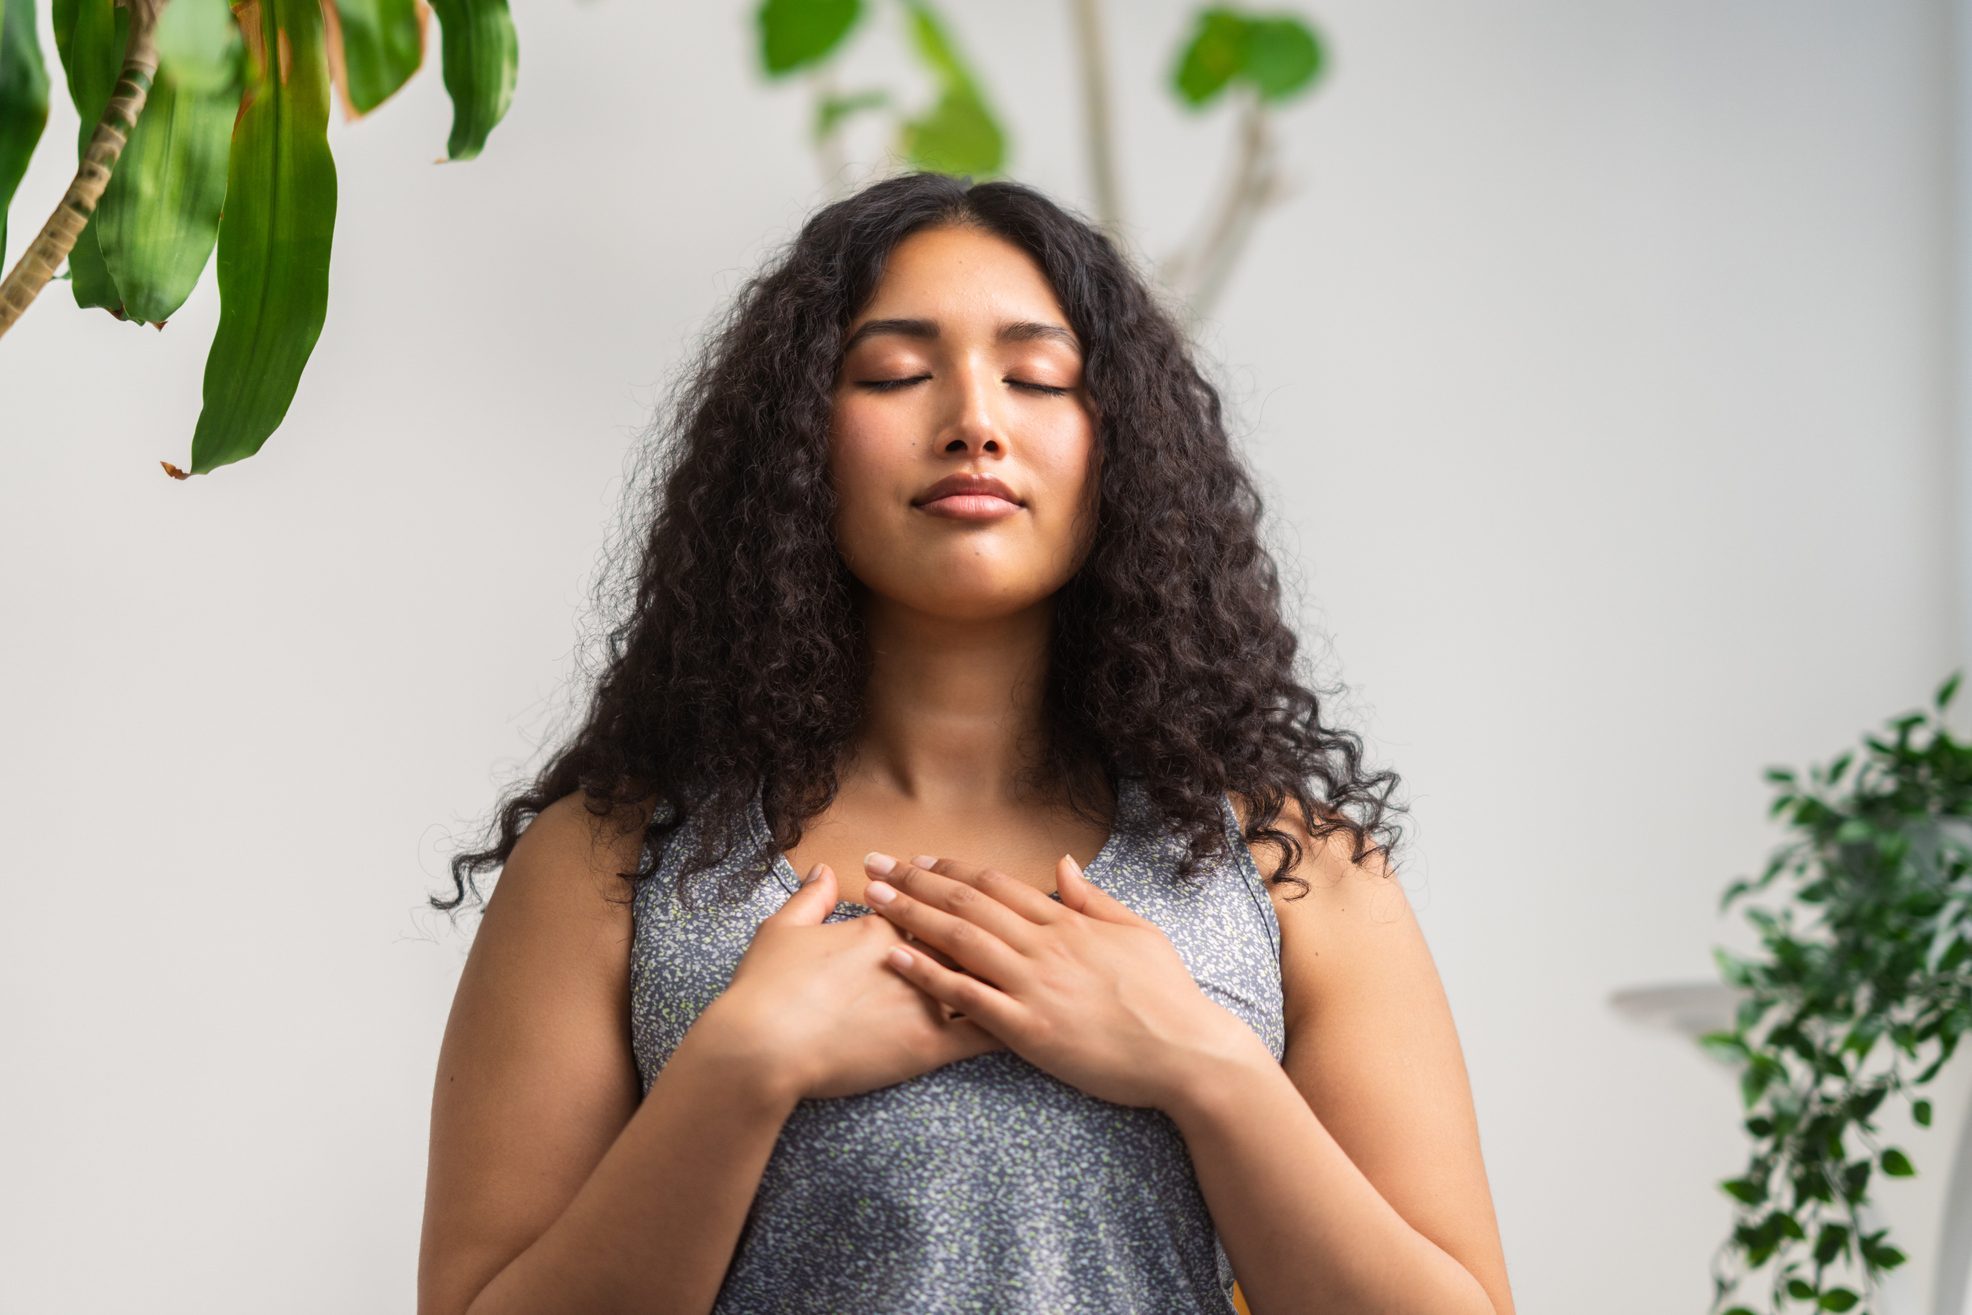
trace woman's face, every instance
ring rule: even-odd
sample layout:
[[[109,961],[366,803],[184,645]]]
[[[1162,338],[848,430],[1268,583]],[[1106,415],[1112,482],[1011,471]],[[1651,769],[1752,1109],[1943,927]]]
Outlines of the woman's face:
[[[961,227],[919,230],[894,247],[873,298],[849,325],[832,403],[829,474],[838,499],[836,542],[852,574],[878,596],[914,610],[950,619],[985,619],[1029,608],[1056,592],[1079,567],[1093,522],[1085,512],[1097,424],[1083,383],[1080,345],[1043,271],[1023,250],[997,237]],[[1020,505],[985,504],[992,517],[966,520],[919,506],[933,483],[958,473],[989,475],[1003,483]]]

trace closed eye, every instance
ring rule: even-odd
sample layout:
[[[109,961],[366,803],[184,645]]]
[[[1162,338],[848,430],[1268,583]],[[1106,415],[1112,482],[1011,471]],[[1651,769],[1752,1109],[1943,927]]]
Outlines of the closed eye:
[[[915,376],[896,380],[859,381],[858,386],[873,391],[893,391],[926,380],[931,376]],[[1035,384],[1017,380],[1008,382],[1013,386],[1048,395],[1059,396],[1071,392],[1070,388]]]

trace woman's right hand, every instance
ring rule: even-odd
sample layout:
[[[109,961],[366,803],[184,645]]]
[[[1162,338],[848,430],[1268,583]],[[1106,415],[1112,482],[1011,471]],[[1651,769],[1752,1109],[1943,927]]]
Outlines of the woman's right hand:
[[[883,961],[890,948],[905,941],[904,933],[884,917],[874,914],[824,926],[838,899],[836,876],[827,864],[819,864],[814,876],[760,923],[727,988],[707,1012],[719,1011],[718,1023],[777,1076],[787,1079],[796,1098],[835,1098],[880,1088],[983,1052],[1006,1049],[1002,1041],[969,1019],[945,1020],[939,1003]],[[914,940],[913,949],[957,970],[950,958]]]

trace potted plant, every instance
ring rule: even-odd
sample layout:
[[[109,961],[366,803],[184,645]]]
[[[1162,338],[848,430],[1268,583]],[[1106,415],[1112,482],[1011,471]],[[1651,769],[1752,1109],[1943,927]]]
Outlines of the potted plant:
[[[1719,1184],[1736,1204],[1732,1235],[1714,1260],[1714,1315],[1749,1272],[1771,1265],[1770,1310],[1881,1311],[1878,1277],[1907,1258],[1866,1215],[1873,1176],[1909,1177],[1916,1171],[1903,1148],[1879,1143],[1873,1118],[1892,1094],[1908,1101],[1916,1126],[1932,1124],[1932,1100],[1915,1092],[1935,1078],[1972,1022],[1972,743],[1954,740],[1942,719],[1963,673],[1955,673],[1938,689],[1932,710],[1895,718],[1886,734],[1865,736],[1866,754],[1846,751],[1802,780],[1789,768],[1767,769],[1778,793],[1769,810],[1793,831],[1756,879],[1738,878],[1724,892],[1721,909],[1788,876],[1791,897],[1776,910],[1748,905],[1744,915],[1758,930],[1765,953],[1745,959],[1713,947],[1724,980],[1740,992],[1734,1026],[1701,1035],[1700,1044],[1737,1067],[1751,1154],[1744,1171]],[[1724,1315],[1754,1315],[1754,1307],[1736,1303]],[[1972,1195],[1970,1176],[1956,1194]]]

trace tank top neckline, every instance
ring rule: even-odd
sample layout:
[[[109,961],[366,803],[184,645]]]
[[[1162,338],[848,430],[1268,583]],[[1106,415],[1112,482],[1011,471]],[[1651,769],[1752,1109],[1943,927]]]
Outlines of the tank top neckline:
[[[1112,779],[1114,802],[1110,831],[1099,851],[1083,869],[1083,875],[1094,885],[1104,889],[1101,878],[1114,860],[1114,854],[1126,841],[1126,833],[1134,823],[1139,783],[1133,776]],[[771,857],[771,870],[788,893],[799,890],[800,878],[784,854],[774,843],[764,813],[764,783],[762,779],[753,792],[748,819],[757,842]],[[854,901],[838,900],[836,907],[874,913],[872,906]],[[1049,891],[1048,897],[1060,902],[1059,891]]]

